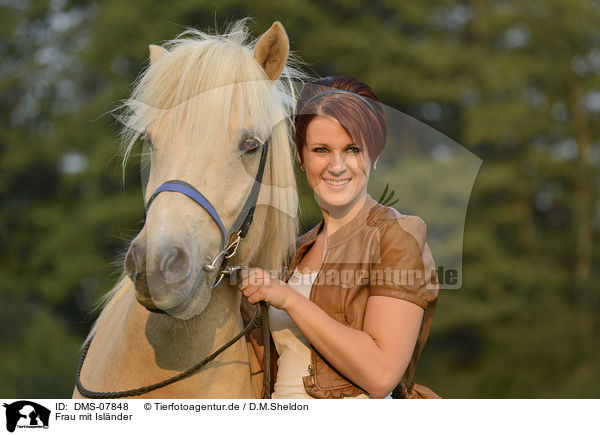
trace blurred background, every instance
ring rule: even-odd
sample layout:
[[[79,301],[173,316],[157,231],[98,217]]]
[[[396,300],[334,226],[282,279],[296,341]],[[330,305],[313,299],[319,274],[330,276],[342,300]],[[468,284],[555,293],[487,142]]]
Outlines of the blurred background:
[[[306,61],[315,75],[352,75],[370,84],[385,103],[435,128],[482,159],[468,207],[464,236],[462,289],[440,291],[437,314],[415,378],[445,398],[600,398],[600,248],[598,242],[600,231],[600,3],[594,0],[530,0],[312,1],[246,1],[226,0],[132,1],[0,0],[0,348],[0,398],[70,398],[79,348],[97,314],[90,309],[115,282],[123,267],[119,256],[142,225],[143,207],[139,166],[129,165],[123,184],[115,120],[105,113],[130,94],[132,83],[147,60],[149,44],[173,38],[188,25],[208,32],[224,31],[228,22],[251,15],[250,31],[257,37],[278,19],[287,30],[293,52]],[[320,217],[306,186],[300,182],[305,209],[301,229],[310,228]]]

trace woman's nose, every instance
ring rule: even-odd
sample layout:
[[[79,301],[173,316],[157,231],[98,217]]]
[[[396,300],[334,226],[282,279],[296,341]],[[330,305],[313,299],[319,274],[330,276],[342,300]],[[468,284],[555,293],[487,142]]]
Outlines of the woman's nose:
[[[340,173],[344,171],[346,167],[345,156],[341,153],[331,153],[329,165],[329,170],[334,173]]]

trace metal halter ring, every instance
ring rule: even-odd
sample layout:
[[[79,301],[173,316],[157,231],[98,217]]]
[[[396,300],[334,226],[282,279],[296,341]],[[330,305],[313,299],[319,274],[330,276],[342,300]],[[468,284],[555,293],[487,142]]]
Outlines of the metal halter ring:
[[[234,248],[233,252],[230,253],[225,255],[225,258],[228,259],[230,258],[237,253],[237,250],[242,239],[241,234],[241,230],[237,233],[236,238],[225,250],[226,254],[232,247]]]
[[[245,266],[226,266],[225,268],[220,271],[220,275],[216,283],[211,286],[213,288],[217,286],[221,281],[225,275],[230,275],[233,273],[243,269],[247,269],[249,267]]]
[[[213,260],[210,264],[206,264],[203,266],[203,270],[207,272],[213,272],[217,269],[216,265],[215,265],[222,255],[226,254],[227,250],[225,249],[223,250],[222,250],[215,256]]]
[[[214,258],[212,262],[203,266],[203,270],[208,272],[212,272],[216,270],[216,263],[223,254],[227,260],[237,253],[237,251],[239,244],[242,239],[241,235],[241,231],[239,231],[236,236],[236,239],[228,246],[224,249],[219,252]],[[233,252],[229,253],[231,248],[234,248]]]

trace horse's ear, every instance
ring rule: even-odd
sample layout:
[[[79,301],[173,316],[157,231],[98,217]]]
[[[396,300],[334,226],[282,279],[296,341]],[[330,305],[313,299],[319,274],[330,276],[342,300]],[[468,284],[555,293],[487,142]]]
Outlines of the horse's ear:
[[[281,73],[286,63],[289,52],[289,41],[286,33],[281,23],[277,20],[259,39],[254,49],[254,57],[259,64],[265,71],[270,80],[276,80]]]
[[[168,50],[160,46],[156,45],[149,45],[150,59],[150,64],[154,64],[155,63],[160,59],[167,54],[168,54]]]

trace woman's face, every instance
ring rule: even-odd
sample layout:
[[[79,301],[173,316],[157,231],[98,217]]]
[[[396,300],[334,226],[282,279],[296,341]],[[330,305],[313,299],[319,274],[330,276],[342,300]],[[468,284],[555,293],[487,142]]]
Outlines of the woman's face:
[[[302,150],[305,169],[308,183],[315,193],[322,208],[330,207],[337,210],[352,206],[365,194],[371,166],[367,151],[354,142],[341,125],[334,119],[322,116],[316,116],[309,124],[306,131],[306,143]]]

